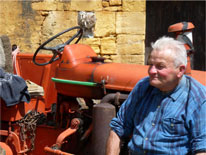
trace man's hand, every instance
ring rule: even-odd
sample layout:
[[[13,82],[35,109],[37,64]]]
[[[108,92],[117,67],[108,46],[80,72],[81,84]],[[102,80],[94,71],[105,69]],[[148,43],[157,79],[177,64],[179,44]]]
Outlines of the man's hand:
[[[120,151],[120,139],[118,135],[113,131],[111,129],[109,137],[107,141],[106,155],[119,155]]]

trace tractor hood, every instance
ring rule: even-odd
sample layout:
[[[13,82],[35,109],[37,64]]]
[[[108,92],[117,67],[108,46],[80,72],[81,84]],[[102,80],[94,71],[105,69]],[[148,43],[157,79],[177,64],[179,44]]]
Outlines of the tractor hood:
[[[96,53],[87,45],[76,44],[72,45],[65,46],[59,67],[57,67],[56,75],[53,79],[56,86],[57,92],[65,95],[78,97],[101,98],[108,92],[117,92],[117,91],[129,93],[133,88],[138,81],[144,77],[148,76],[147,69],[148,71],[148,66],[144,65],[131,64],[113,63],[105,63],[102,58],[97,57]],[[204,85],[206,85],[205,82],[206,73],[199,71],[192,71],[198,81]],[[83,96],[78,96],[81,94]]]

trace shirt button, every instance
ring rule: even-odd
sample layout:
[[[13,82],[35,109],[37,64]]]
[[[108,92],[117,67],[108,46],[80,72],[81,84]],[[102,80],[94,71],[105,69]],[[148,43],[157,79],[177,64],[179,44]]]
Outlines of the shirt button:
[[[152,126],[155,126],[155,123],[152,123]]]
[[[148,140],[147,136],[145,139],[146,140]]]
[[[174,125],[175,124],[171,123],[171,127],[174,127]]]
[[[160,108],[160,105],[157,107]]]

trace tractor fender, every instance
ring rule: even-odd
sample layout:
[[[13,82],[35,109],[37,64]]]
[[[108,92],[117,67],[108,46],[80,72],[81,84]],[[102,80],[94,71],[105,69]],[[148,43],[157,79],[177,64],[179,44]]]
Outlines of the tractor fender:
[[[6,143],[2,142],[0,142],[0,154],[3,155],[13,155],[13,153],[11,149]]]

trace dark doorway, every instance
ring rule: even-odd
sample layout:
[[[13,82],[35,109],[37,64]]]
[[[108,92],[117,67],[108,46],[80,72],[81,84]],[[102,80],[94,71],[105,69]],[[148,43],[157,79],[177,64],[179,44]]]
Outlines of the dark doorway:
[[[206,63],[205,40],[205,12],[205,1],[146,1],[146,39],[145,43],[146,47],[146,56],[147,56],[151,42],[153,42],[160,37],[164,35],[171,36],[173,35],[167,32],[169,26],[184,21],[191,22],[195,25],[195,29],[193,31],[193,43],[195,48],[195,52],[191,62],[192,66],[193,69],[198,70],[202,70],[206,71]]]

